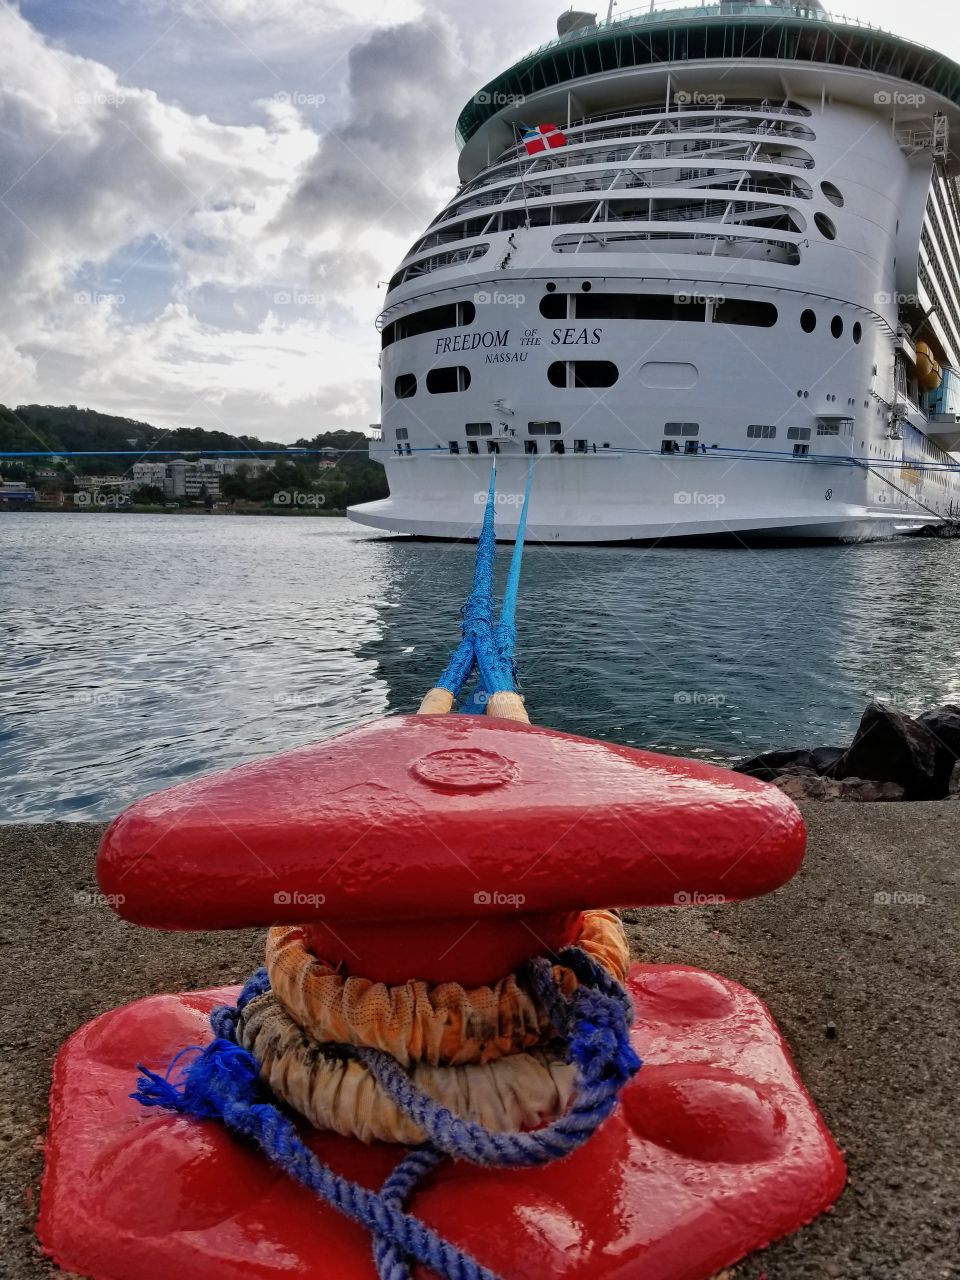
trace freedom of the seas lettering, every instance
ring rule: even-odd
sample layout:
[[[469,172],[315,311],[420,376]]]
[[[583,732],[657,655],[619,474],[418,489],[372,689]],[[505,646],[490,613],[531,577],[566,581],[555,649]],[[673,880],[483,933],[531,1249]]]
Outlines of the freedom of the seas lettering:
[[[510,344],[510,330],[491,330],[436,338],[435,355],[486,350],[486,363],[521,363],[526,361],[529,351],[513,351],[503,350]],[[602,336],[602,328],[572,328],[553,328],[549,346],[562,346],[596,345],[600,343]],[[527,329],[518,341],[521,347],[542,346],[542,340],[537,329]]]

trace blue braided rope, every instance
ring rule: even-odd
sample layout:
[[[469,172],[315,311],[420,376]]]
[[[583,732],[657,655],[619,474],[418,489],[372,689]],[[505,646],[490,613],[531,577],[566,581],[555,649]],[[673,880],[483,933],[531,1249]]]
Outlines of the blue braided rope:
[[[437,683],[437,687],[446,688],[456,696],[460,693],[477,661],[477,642],[479,637],[492,636],[493,618],[493,567],[495,552],[495,491],[496,469],[494,460],[492,467],[483,523],[476,550],[473,585],[462,612],[461,642]]]
[[[500,1134],[458,1118],[417,1089],[395,1061],[379,1051],[339,1046],[366,1064],[380,1084],[431,1140],[405,1155],[376,1194],[335,1173],[320,1162],[299,1137],[294,1123],[266,1098],[257,1059],[236,1042],[238,1021],[247,1004],[270,989],[265,969],[258,970],[245,984],[235,1007],[220,1006],[210,1013],[215,1038],[207,1047],[193,1046],[178,1053],[163,1077],[140,1064],[135,1100],[201,1118],[220,1118],[232,1131],[255,1142],[275,1165],[372,1233],[375,1265],[382,1280],[411,1280],[410,1259],[425,1264],[444,1280],[500,1280],[494,1274],[403,1210],[420,1180],[436,1167],[445,1153],[483,1165],[526,1166],[564,1157],[583,1144],[611,1113],[622,1087],[642,1065],[628,1039],[633,1010],[625,990],[580,948],[565,948],[555,958],[575,971],[581,984],[569,999],[556,987],[551,963],[542,958],[530,963],[528,978],[559,1036],[568,1042],[566,1058],[577,1067],[573,1104],[567,1114],[546,1128],[525,1134]],[[174,1079],[175,1069],[188,1052],[196,1056]]]

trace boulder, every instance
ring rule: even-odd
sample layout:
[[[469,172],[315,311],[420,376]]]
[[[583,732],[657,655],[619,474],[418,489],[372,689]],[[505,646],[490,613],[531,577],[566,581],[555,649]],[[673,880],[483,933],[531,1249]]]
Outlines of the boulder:
[[[816,771],[810,750],[773,750],[748,759],[734,766],[734,771],[768,782],[772,782],[782,775],[792,773],[804,769]]]
[[[849,778],[839,783],[841,800],[860,802],[893,802],[905,800],[905,790],[900,784],[892,782],[877,782],[869,779]]]
[[[837,801],[842,798],[842,783],[814,776],[790,774],[779,777],[774,781],[773,785],[794,801],[817,801],[824,802]]]
[[[896,783],[904,788],[904,798],[908,800],[942,799],[947,793],[949,771],[943,776],[942,753],[938,740],[928,725],[875,701],[869,705],[864,713],[852,744],[832,769],[836,779],[869,779],[874,781]]]
[[[823,746],[815,749],[810,753],[811,763],[816,773],[822,776],[832,776],[835,767],[846,751],[845,747]]]
[[[937,743],[938,755],[937,777],[944,787],[944,794],[948,793],[952,773],[960,757],[960,707],[955,704],[947,704],[938,708],[921,713],[917,718],[932,734]]]
[[[950,798],[956,799],[960,798],[960,761],[958,761],[953,770],[951,776],[948,789]]]

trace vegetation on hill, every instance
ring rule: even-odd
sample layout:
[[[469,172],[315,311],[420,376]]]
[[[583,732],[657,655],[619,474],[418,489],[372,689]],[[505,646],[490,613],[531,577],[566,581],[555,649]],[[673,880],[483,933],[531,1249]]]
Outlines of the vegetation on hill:
[[[368,439],[363,433],[340,430],[301,438],[293,446],[247,435],[234,436],[222,431],[190,426],[166,431],[145,422],[72,406],[19,405],[14,409],[0,405],[0,452],[62,451],[63,457],[13,459],[0,457],[0,474],[48,489],[58,484],[69,492],[73,487],[72,477],[83,475],[129,475],[134,461],[169,461],[173,454],[214,457],[245,449],[271,463],[270,469],[256,474],[241,465],[236,475],[222,477],[221,499],[272,506],[277,493],[301,493],[319,496],[313,507],[330,511],[386,496],[388,491],[383,466],[369,458]],[[134,496],[135,502],[159,505],[162,491],[145,485]],[[300,448],[331,451],[323,455],[269,454],[269,450]],[[64,455],[86,450],[98,456],[76,458]],[[137,450],[134,456],[108,456],[125,450]]]

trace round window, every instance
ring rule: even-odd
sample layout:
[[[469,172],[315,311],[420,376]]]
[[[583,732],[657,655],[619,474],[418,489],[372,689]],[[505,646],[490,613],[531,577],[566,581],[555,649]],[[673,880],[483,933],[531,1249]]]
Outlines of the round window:
[[[836,226],[829,217],[819,211],[815,216],[814,220],[817,227],[823,236],[827,239],[831,241],[835,240],[837,233]]]
[[[801,316],[801,326],[804,332],[809,334],[815,331],[817,324],[817,318],[815,312],[811,309],[805,309]]]
[[[842,337],[844,330],[844,323],[841,317],[838,315],[833,318],[831,325],[831,331],[835,339],[839,339]]]
[[[825,197],[833,204],[837,207],[843,208],[845,202],[845,198],[837,186],[829,181],[825,181],[821,183],[821,189]]]
[[[852,335],[854,343],[859,345],[862,339],[863,333],[861,322],[856,322],[853,327],[852,331]]]

